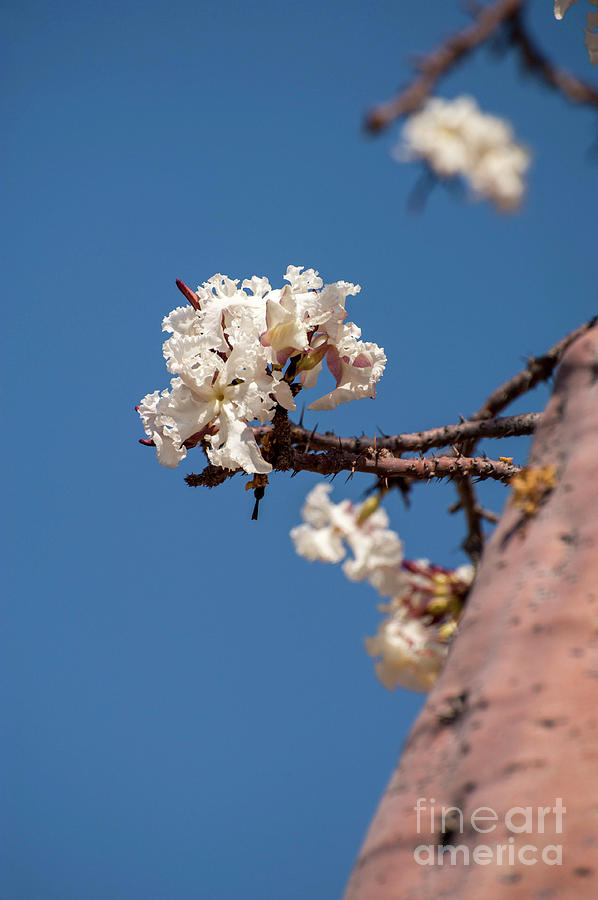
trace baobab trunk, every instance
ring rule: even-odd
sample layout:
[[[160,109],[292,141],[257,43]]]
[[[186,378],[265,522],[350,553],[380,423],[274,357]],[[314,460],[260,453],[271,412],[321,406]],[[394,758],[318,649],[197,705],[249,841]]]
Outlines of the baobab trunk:
[[[509,502],[484,555],[460,630],[444,670],[413,729],[360,852],[346,892],[346,900],[460,900],[597,898],[598,886],[598,327],[593,328],[571,346],[560,365],[554,390],[535,437],[528,466],[556,465],[556,484],[530,516]],[[439,859],[438,846],[448,849]]]

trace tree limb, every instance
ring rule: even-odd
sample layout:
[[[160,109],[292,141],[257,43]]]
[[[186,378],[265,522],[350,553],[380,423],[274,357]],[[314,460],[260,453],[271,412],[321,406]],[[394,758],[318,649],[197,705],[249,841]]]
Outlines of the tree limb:
[[[475,477],[479,480],[493,479],[507,484],[521,468],[504,461],[497,461],[486,458],[444,457],[432,457],[417,459],[403,459],[392,456],[389,451],[374,452],[370,447],[369,453],[357,455],[338,449],[319,453],[301,452],[291,448],[292,462],[290,466],[285,463],[285,468],[292,468],[294,472],[309,471],[324,475],[336,475],[343,471],[371,474],[381,479],[405,476],[418,480],[450,478],[466,475]],[[226,470],[208,465],[201,474],[189,474],[184,480],[190,486],[213,486],[244,470]]]
[[[520,10],[516,10],[506,23],[509,39],[518,51],[525,67],[550,87],[561,92],[567,100],[577,103],[598,107],[598,90],[590,84],[577,78],[553,63],[549,59],[534,41],[524,24]]]
[[[290,439],[293,444],[305,444],[318,449],[342,449],[347,452],[360,453],[370,448],[385,449],[395,452],[424,452],[433,448],[449,446],[468,439],[501,438],[533,434],[540,418],[540,413],[528,413],[520,415],[476,422],[466,421],[458,424],[443,426],[418,432],[378,437],[351,437],[343,438],[331,433],[320,433],[306,429],[300,425],[290,423]],[[256,439],[262,439],[273,431],[272,425],[252,427]]]
[[[472,415],[470,421],[502,421],[493,418],[514,400],[551,376],[568,347],[597,323],[598,317],[593,318],[568,334],[541,356],[529,360],[526,367],[496,389],[477,412]],[[466,517],[468,532],[462,546],[475,564],[480,560],[484,542],[481,508],[473,485],[469,476],[457,479],[457,490],[461,507]],[[478,438],[473,433],[471,437],[458,445],[458,452],[469,457],[473,455]]]
[[[366,129],[373,133],[378,132],[387,127],[398,117],[415,112],[425,101],[441,76],[446,74],[467,55],[491,36],[506,20],[517,12],[526,0],[497,0],[490,5],[481,8],[474,23],[452,36],[420,61],[417,66],[419,74],[409,85],[390,100],[374,108],[366,117]]]
[[[526,67],[549,86],[559,91],[571,102],[598,107],[598,90],[550,61],[525,28],[521,13],[525,0],[496,0],[488,6],[477,6],[475,22],[452,36],[422,59],[417,65],[418,73],[411,83],[388,101],[374,108],[366,117],[365,128],[372,133],[377,133],[386,128],[397,118],[413,113],[420,108],[434,90],[437,81],[449,72],[469,54],[493,35],[500,27],[504,26],[510,43],[519,53]]]
[[[566,350],[575,340],[593,327],[598,321],[598,315],[594,317],[564,337],[540,357],[532,357],[523,369],[500,386],[490,395],[481,408],[470,417],[470,421],[476,421],[493,418],[517,398],[551,376]]]

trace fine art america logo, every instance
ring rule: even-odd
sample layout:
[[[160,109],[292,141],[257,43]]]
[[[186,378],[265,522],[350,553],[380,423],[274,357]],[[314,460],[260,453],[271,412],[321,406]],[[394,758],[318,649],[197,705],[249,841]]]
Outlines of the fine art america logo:
[[[487,806],[477,807],[470,815],[464,816],[463,810],[456,806],[446,807],[436,807],[434,798],[423,798],[419,797],[415,806],[417,833],[435,838],[441,835],[441,843],[420,843],[413,851],[415,860],[420,866],[451,865],[486,865],[513,866],[517,864],[531,866],[541,863],[548,865],[562,865],[562,844],[545,844],[539,836],[548,832],[551,836],[563,834],[563,816],[566,810],[561,798],[556,798],[553,806],[539,807],[511,807],[502,814]],[[459,843],[459,837],[465,830],[472,835],[489,835],[502,825],[511,835],[501,843]]]

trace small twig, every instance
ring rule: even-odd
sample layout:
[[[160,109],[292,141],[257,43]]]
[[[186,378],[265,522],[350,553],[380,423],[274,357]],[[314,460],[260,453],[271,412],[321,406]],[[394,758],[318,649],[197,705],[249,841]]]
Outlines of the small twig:
[[[507,406],[517,398],[551,376],[566,350],[576,339],[594,326],[598,321],[598,315],[594,317],[567,335],[540,357],[534,357],[529,360],[525,368],[504,383],[491,394],[481,408],[470,417],[470,421],[478,421],[495,417]],[[466,444],[462,449],[465,454],[469,455]]]
[[[496,525],[500,520],[500,516],[496,513],[481,506],[478,506],[477,513],[484,519]]]
[[[203,486],[211,488],[221,484],[241,470],[231,470],[209,464],[203,470],[200,474],[196,474],[192,473],[186,476],[184,480],[188,485],[193,487],[198,486]]]
[[[407,204],[408,210],[413,213],[421,213],[424,209],[431,193],[434,188],[439,182],[438,178],[431,168],[425,165],[420,173],[419,177],[413,186],[408,197]]]
[[[378,132],[402,115],[413,113],[422,105],[432,91],[439,78],[450,70],[466,56],[493,34],[497,28],[517,12],[525,0],[498,0],[490,5],[481,8],[474,23],[447,39],[443,44],[421,60],[417,66],[419,73],[413,81],[395,97],[371,111],[366,119],[366,128],[373,133]]]
[[[479,505],[476,510],[480,517],[494,524],[498,523],[500,516],[496,513]],[[447,508],[447,512],[452,515],[459,511],[463,508],[460,500],[458,500]]]
[[[530,359],[526,367],[502,385],[490,395],[481,409],[472,416],[470,421],[500,421],[493,418],[515,399],[534,387],[537,383],[550,377],[568,347],[573,341],[596,323],[598,316],[594,318],[567,335],[540,357]],[[459,478],[457,486],[460,504],[466,516],[468,531],[463,547],[475,563],[479,558],[483,548],[484,536],[482,528],[483,514],[470,477]],[[468,458],[474,453],[478,437],[472,435],[469,439],[460,444],[458,450]]]
[[[482,527],[482,518],[479,512],[480,507],[472,481],[468,472],[457,479],[456,486],[461,508],[464,512],[467,524],[468,532],[462,546],[465,551],[475,565],[479,562],[483,551],[484,541],[484,535]]]
[[[452,36],[422,59],[417,66],[418,73],[411,83],[393,98],[373,109],[366,117],[366,129],[373,133],[381,131],[401,116],[411,114],[420,108],[434,89],[437,81],[449,72],[468,55],[495,34],[500,27],[505,27],[508,42],[519,52],[526,67],[549,86],[559,91],[570,101],[598,107],[598,90],[588,83],[578,78],[552,62],[533,40],[524,25],[521,13],[525,0],[497,0],[488,6],[476,4],[472,11],[476,17],[474,23]]]
[[[520,10],[516,10],[506,23],[509,40],[518,50],[527,69],[542,80],[549,86],[559,91],[569,100],[575,103],[584,104],[598,107],[598,90],[590,84],[575,77],[565,70],[552,63],[546,55],[539,48],[524,25]]]

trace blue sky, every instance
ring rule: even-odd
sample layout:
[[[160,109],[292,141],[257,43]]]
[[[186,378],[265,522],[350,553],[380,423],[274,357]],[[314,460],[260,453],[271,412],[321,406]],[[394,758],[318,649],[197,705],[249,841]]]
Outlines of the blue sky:
[[[408,60],[466,21],[453,3],[265,2],[18,2],[4,7],[5,226],[7,339],[4,345],[6,562],[2,631],[4,752],[1,900],[299,900],[337,897],[422,699],[417,694],[385,691],[376,680],[362,642],[377,626],[376,596],[367,586],[348,583],[339,570],[294,557],[288,534],[315,476],[273,477],[257,523],[250,521],[252,501],[239,478],[216,490],[189,489],[182,477],[204,465],[198,450],[175,471],[163,469],[137,440],[143,434],[133,407],[145,393],[168,386],[161,351],[161,319],[182,300],[173,285],[177,276],[194,285],[219,271],[235,277],[266,274],[276,286],[288,264],[314,266],[327,281],[345,279],[363,285],[348,310],[367,338],[385,346],[389,361],[377,398],[304,420],[342,433],[407,431],[452,422],[478,407],[490,390],[518,368],[526,354],[538,353],[596,311],[596,201],[595,114],[573,107],[520,74],[513,58],[496,59],[483,49],[439,86],[441,97],[472,92],[486,111],[508,117],[534,154],[526,203],[520,215],[504,217],[437,187],[420,216],[405,208],[418,171],[390,158],[397,130],[374,140],[361,132],[362,114],[408,78]],[[460,564],[463,522],[444,513],[454,497],[450,486],[420,485],[408,511],[393,497],[387,509],[411,559],[423,555],[450,566]],[[596,83],[583,46],[581,3],[556,24],[548,0],[529,9],[539,40],[566,66]],[[336,479],[333,499],[360,495],[370,481]],[[518,411],[542,409],[548,394],[543,387],[516,405]],[[526,440],[485,448],[524,460]],[[490,485],[483,499],[500,510],[505,492]]]

